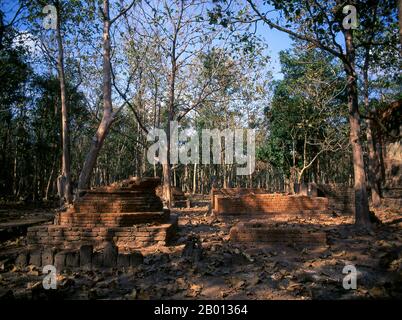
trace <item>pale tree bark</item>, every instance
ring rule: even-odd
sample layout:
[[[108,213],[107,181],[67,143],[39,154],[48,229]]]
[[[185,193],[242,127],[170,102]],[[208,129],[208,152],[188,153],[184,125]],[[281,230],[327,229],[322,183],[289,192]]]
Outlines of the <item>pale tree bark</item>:
[[[357,76],[355,70],[355,51],[353,43],[353,34],[351,29],[344,31],[345,42],[346,46],[346,54],[349,65],[345,65],[345,70],[347,74],[347,89],[350,131],[350,141],[352,149],[354,176],[355,204],[355,213],[356,225],[368,228],[370,225],[368,201],[366,186],[366,180],[364,163],[363,158],[363,153],[360,138],[360,119],[358,105]]]
[[[114,121],[112,106],[112,90],[110,57],[111,53],[110,34],[110,26],[111,24],[109,12],[109,0],[104,0],[103,3],[103,86],[102,90],[103,94],[103,115],[100,123],[91,143],[90,149],[87,155],[82,169],[80,174],[78,186],[78,190],[88,189],[89,187],[92,171],[96,163],[99,152],[101,150],[104,140],[107,135],[111,125]]]
[[[59,187],[60,194],[59,195],[62,200],[63,196],[67,204],[71,204],[72,200],[71,176],[70,167],[70,150],[69,125],[68,108],[67,103],[65,82],[64,61],[64,51],[61,33],[61,5],[59,1],[56,1],[57,15],[56,40],[57,38],[58,52],[57,65],[60,87],[61,108],[62,126],[62,164],[61,175],[59,178],[60,189]]]
[[[125,14],[133,7],[137,0],[134,0],[126,7],[119,12],[119,14],[112,19],[110,17],[110,9],[109,0],[103,0],[103,7],[102,11],[103,21],[103,85],[102,89],[103,95],[103,115],[100,123],[91,143],[90,148],[81,171],[78,184],[78,189],[81,190],[88,189],[90,185],[91,174],[95,165],[100,151],[116,115],[124,105],[119,108],[116,112],[113,112],[112,101],[112,78],[111,55],[111,50],[110,29],[112,24],[118,19]]]
[[[369,166],[368,171],[368,178],[371,189],[371,196],[372,204],[375,208],[381,204],[380,190],[379,185],[379,181],[377,180],[379,167],[378,160],[376,154],[373,136],[373,121],[371,118],[371,114],[367,121],[367,126],[366,133],[368,149]],[[364,92],[364,104],[367,112],[371,113],[369,102],[369,81],[368,77],[369,61],[369,47],[366,47],[365,60],[363,68]]]
[[[197,189],[197,163],[194,163],[193,181],[193,189],[192,193],[195,194]]]

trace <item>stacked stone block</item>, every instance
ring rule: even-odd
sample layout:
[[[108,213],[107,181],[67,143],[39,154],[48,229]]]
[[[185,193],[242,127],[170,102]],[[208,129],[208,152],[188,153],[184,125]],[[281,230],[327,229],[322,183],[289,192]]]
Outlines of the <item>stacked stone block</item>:
[[[53,265],[58,273],[59,273],[65,270],[72,270],[77,269],[88,270],[102,268],[126,268],[135,267],[143,263],[143,257],[141,253],[137,251],[125,252],[119,252],[119,249],[111,242],[106,242],[106,244],[102,250],[94,251],[93,245],[82,245],[77,249],[68,249],[60,250],[53,248],[42,247],[32,250],[27,250],[20,253],[16,260],[16,265],[20,267],[24,267],[28,265],[34,265],[43,267],[47,265]]]

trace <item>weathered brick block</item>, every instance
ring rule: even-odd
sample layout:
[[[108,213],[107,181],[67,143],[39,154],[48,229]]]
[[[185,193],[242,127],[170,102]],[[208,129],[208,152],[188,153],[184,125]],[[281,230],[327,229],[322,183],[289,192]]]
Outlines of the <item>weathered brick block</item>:
[[[116,267],[117,263],[117,259],[118,251],[117,247],[111,242],[107,242],[103,252],[103,265],[106,267]]]
[[[42,256],[42,251],[41,249],[37,249],[32,251],[31,251],[29,255],[29,263],[30,265],[41,266]]]
[[[102,268],[103,266],[103,252],[94,252],[92,256],[92,267],[93,269]]]
[[[57,251],[53,248],[45,248],[42,253],[42,258],[41,265],[44,266],[49,265],[53,265],[54,263],[54,256],[56,252]]]
[[[65,269],[66,263],[66,255],[67,251],[61,251],[57,253],[56,252],[54,259],[54,264],[58,273]]]
[[[92,264],[93,246],[91,245],[82,245],[80,248],[80,267],[84,269],[90,269]]]
[[[79,252],[77,251],[67,251],[66,256],[66,267],[72,268],[76,268],[80,266],[80,259]]]

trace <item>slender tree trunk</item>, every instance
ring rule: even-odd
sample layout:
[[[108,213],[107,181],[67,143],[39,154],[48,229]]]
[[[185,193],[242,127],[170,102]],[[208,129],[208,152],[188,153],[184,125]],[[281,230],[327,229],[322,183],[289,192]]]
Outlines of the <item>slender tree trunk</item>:
[[[61,5],[59,1],[57,1],[57,21],[56,36],[58,48],[58,53],[57,66],[60,85],[61,110],[62,122],[62,168],[61,172],[62,186],[60,197],[64,197],[68,205],[72,202],[71,174],[70,171],[70,148],[69,127],[68,108],[67,104],[65,83],[64,62],[64,50],[62,41],[61,30]]]
[[[371,119],[367,119],[367,127],[366,132],[368,149],[369,163],[368,174],[369,182],[371,189],[371,195],[372,205],[375,207],[379,206],[381,203],[379,184],[377,180],[378,174],[378,160],[376,156],[376,153],[372,134],[373,122]],[[366,110],[370,113],[369,98],[369,81],[368,77],[369,61],[369,48],[366,48],[366,54],[365,61],[363,70],[364,86],[364,102]]]
[[[192,193],[195,194],[197,189],[197,163],[194,163],[193,181],[193,189]]]
[[[345,64],[345,67],[347,75],[347,89],[350,131],[350,142],[352,147],[354,178],[355,202],[355,224],[359,227],[369,228],[370,224],[368,201],[366,186],[366,179],[362,148],[360,140],[360,119],[358,105],[357,76],[355,70],[355,51],[353,43],[353,37],[352,30],[344,30],[345,41],[346,45],[347,58],[349,65]]]
[[[107,135],[111,125],[113,123],[112,98],[111,77],[110,54],[110,28],[109,5],[109,0],[103,0],[103,13],[104,17],[103,26],[103,110],[103,114],[102,119],[91,143],[90,149],[87,155],[79,178],[78,189],[81,190],[89,188],[91,175],[99,153],[103,145],[104,140]]]
[[[47,184],[45,194],[45,200],[48,200],[49,195],[50,191],[50,189],[52,185],[53,178],[57,160],[57,158],[56,156],[53,162],[52,167]]]
[[[162,165],[163,173],[163,188],[165,201],[168,208],[171,208],[172,204],[171,182],[171,167],[169,163],[167,163]]]

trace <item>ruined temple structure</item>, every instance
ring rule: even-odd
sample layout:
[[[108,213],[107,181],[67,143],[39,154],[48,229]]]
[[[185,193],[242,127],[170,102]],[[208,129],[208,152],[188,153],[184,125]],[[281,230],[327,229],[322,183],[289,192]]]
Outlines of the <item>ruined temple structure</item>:
[[[83,195],[67,210],[58,214],[53,225],[45,225],[28,228],[27,236],[29,248],[44,248],[51,248],[55,251],[62,250],[80,250],[84,244],[90,246],[95,250],[104,247],[106,243],[112,244],[119,253],[128,253],[151,246],[165,246],[174,235],[177,225],[177,217],[170,214],[170,210],[164,209],[161,199],[155,194],[155,189],[160,183],[160,178],[138,178],[134,177],[124,181],[107,186],[85,191]]]
[[[190,206],[188,200],[185,195],[183,191],[179,188],[172,185],[171,190],[173,198],[173,207],[178,208],[183,208],[188,207]],[[156,189],[156,194],[162,199],[164,199],[163,194],[163,190],[162,186],[158,186]]]
[[[379,174],[382,178],[382,183],[380,187],[381,191],[381,201],[383,205],[394,207],[400,209],[402,205],[402,144],[401,140],[402,128],[402,124],[401,120],[402,116],[402,100],[392,102],[385,110],[379,110],[376,115],[379,120],[374,127],[374,136],[377,152],[379,156],[380,167]]]
[[[330,210],[335,212],[340,215],[354,215],[355,211],[355,195],[354,188],[346,185],[336,184],[320,184],[310,183],[308,187],[310,191],[310,195],[316,197],[324,197],[328,199],[328,205]]]
[[[172,193],[174,201],[174,206],[178,208],[183,208],[188,206],[187,202],[187,198],[186,198],[184,193],[180,188],[176,187],[172,187]]]
[[[241,189],[231,188],[229,189],[213,190],[211,202],[212,208],[212,213],[218,216],[234,216],[238,218],[251,218],[249,216],[265,218],[276,215],[300,215],[304,216],[328,213],[328,199],[323,197],[315,197],[299,195],[292,195],[264,193],[262,189]]]
[[[229,188],[225,189],[213,189],[211,193],[211,201],[212,213],[218,218],[232,220],[234,224],[230,231],[230,240],[236,242],[243,242],[257,244],[299,244],[304,246],[311,245],[325,245],[326,241],[326,234],[323,232],[314,232],[308,230],[298,223],[293,222],[299,218],[328,218],[330,213],[327,198],[299,195],[271,194],[262,189],[252,189]]]

